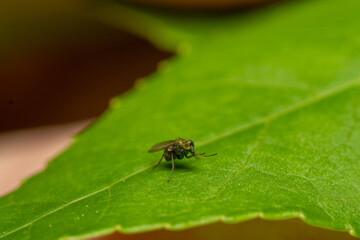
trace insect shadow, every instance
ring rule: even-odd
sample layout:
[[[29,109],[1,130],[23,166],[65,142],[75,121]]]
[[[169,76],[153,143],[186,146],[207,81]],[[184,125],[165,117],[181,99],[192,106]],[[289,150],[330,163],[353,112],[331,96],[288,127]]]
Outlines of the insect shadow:
[[[196,172],[197,170],[197,168],[196,167],[191,165],[187,163],[183,163],[179,162],[176,164],[176,168],[177,170],[186,171],[191,171]],[[168,163],[161,165],[160,169],[165,170],[165,168],[168,172],[169,169],[172,169],[172,165],[169,161]]]

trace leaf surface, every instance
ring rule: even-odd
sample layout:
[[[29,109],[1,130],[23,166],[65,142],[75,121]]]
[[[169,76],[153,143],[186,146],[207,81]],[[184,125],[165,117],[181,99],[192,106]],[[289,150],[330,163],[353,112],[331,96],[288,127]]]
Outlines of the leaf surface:
[[[284,3],[251,13],[242,13],[196,16],[135,9],[111,4],[98,9],[98,17],[107,22],[134,32],[149,39],[159,46],[177,51],[177,56],[161,64],[157,72],[138,84],[134,90],[113,100],[109,110],[89,128],[78,136],[72,146],[50,163],[46,170],[28,180],[16,191],[0,199],[0,239],[50,239],[71,236],[86,237],[102,235],[116,230],[129,233],[159,229],[180,229],[220,221],[232,223],[254,218],[279,219],[298,217],[310,224],[335,230],[348,231],[353,235],[360,236],[360,131],[359,127],[360,113],[360,2],[348,0],[330,0],[326,1],[307,1]],[[148,171],[159,160],[161,153],[148,154],[147,150],[155,143],[178,137],[193,139],[197,152],[218,153],[215,157],[199,159],[177,160],[172,182],[166,183],[171,167],[168,161],[153,172]]]

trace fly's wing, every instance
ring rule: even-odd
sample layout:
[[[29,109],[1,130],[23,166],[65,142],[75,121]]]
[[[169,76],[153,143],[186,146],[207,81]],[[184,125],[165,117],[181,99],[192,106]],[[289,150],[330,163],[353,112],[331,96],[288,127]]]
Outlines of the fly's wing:
[[[168,141],[161,142],[153,146],[152,146],[150,150],[147,151],[150,153],[160,151],[165,149],[176,141],[172,140],[170,140]]]

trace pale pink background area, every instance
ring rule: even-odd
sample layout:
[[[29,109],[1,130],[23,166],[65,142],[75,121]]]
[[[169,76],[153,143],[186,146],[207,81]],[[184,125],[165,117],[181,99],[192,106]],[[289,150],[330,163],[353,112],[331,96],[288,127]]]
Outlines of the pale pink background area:
[[[46,167],[48,161],[57,155],[72,143],[72,136],[89,124],[92,120],[84,120],[79,122],[50,126],[46,126],[34,128],[18,130],[0,133],[0,196],[9,193],[19,186],[24,178],[27,178],[42,170]]]

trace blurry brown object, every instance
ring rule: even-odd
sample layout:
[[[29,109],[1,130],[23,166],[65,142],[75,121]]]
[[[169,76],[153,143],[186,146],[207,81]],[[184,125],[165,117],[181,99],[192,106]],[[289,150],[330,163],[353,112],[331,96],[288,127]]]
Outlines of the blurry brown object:
[[[168,58],[173,54],[155,48],[152,44],[145,40],[102,23],[89,17],[81,12],[84,5],[67,2],[22,2],[8,2],[0,3],[0,78],[1,82],[0,91],[0,131],[4,131],[22,128],[76,121],[99,116],[108,106],[110,99],[124,92],[132,87],[136,79],[144,77],[155,71],[158,63],[164,59]]]
[[[277,221],[273,221],[258,219],[251,220],[236,224],[231,224],[217,223],[193,228],[180,231],[175,231],[161,230],[137,234],[127,235],[129,234],[114,233],[105,237],[90,239],[93,240],[182,240],[186,239],[205,240],[238,240],[242,239],[247,240],[354,240],[358,239],[345,232],[339,232],[311,226],[298,219],[293,219]]]
[[[71,43],[55,44],[39,49],[34,49],[17,53],[6,59],[8,61],[0,61],[0,77],[2,84],[0,91],[0,131],[44,125],[75,121],[98,116],[107,108],[110,99],[131,88],[137,78],[143,77],[156,70],[157,63],[171,55],[157,49],[147,42],[131,35],[109,28],[99,29],[88,39],[80,35]]]
[[[82,121],[59,125],[38,127],[37,128],[25,129],[0,133],[0,197],[14,190],[20,185],[23,180],[39,172],[45,168],[49,159],[53,158],[67,148],[72,142],[72,136],[77,133],[91,122],[90,120],[84,120]]]

